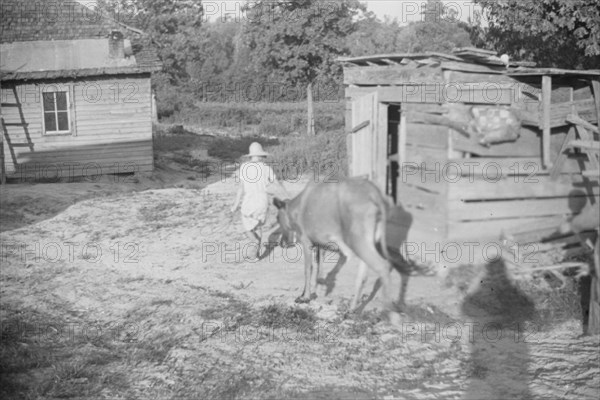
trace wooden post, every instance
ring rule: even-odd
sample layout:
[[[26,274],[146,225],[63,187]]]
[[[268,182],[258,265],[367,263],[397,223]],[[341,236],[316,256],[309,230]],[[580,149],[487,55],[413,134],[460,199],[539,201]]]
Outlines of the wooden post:
[[[347,89],[345,89],[345,127],[347,132],[352,128],[352,99],[349,94]],[[352,135],[346,134],[346,147],[348,167],[348,176],[353,176],[352,166],[354,161],[352,155],[353,150],[352,145]]]
[[[151,106],[152,122],[156,124],[157,122],[158,124],[158,117],[157,110],[156,97],[154,92],[152,89],[151,94]]]
[[[406,155],[407,133],[407,125],[406,110],[401,110],[400,117],[400,121],[398,129],[398,154],[399,174],[399,178],[403,180],[404,174],[404,169],[406,161]],[[397,184],[397,189],[399,186]]]
[[[595,101],[596,110],[598,125],[600,127],[600,79],[596,79],[592,81],[592,83],[593,93]]]
[[[0,184],[5,184],[6,182],[5,162],[4,151],[4,121],[2,111],[2,107],[1,103],[2,99],[1,92],[1,84],[0,86],[0,131],[1,129],[0,136]]]
[[[600,334],[600,234],[599,232],[596,242],[594,252],[593,268],[590,268],[592,273],[589,311],[588,328],[588,333],[594,335]]]
[[[4,120],[0,109],[0,130],[3,132],[0,132],[0,184],[5,184],[6,182],[5,160],[4,151]]]
[[[376,115],[378,120],[376,128],[373,133],[377,138],[377,146],[376,157],[374,160],[377,172],[375,176],[376,177],[378,186],[382,189],[383,193],[386,193],[388,157],[388,104],[377,102],[374,105]]]
[[[310,136],[314,136],[315,134],[314,116],[313,111],[313,99],[312,86],[312,82],[310,82],[307,86],[307,99],[308,107],[307,130],[307,135]]]
[[[542,107],[543,129],[542,147],[543,165],[544,169],[550,169],[552,166],[552,162],[550,159],[551,138],[550,115],[551,102],[552,82],[551,76],[545,76],[542,77]]]

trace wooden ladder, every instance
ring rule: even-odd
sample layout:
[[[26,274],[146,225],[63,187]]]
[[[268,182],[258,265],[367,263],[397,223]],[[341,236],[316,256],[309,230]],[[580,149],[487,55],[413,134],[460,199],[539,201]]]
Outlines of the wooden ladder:
[[[600,141],[594,139],[594,134],[599,135],[599,128],[588,122],[573,114],[566,118],[566,121],[572,124],[568,134],[563,143],[558,157],[551,170],[550,176],[552,180],[556,180],[559,175],[571,149],[579,149],[582,153],[586,154],[589,161],[590,168],[586,170],[582,168],[582,175],[589,178],[595,179],[600,181],[600,163],[599,159],[600,151]]]
[[[2,147],[0,156],[2,160],[2,183],[5,183],[6,178],[5,167],[4,140],[6,143],[10,152],[13,164],[17,166],[17,159],[14,148],[19,147],[26,147],[33,152],[34,146],[29,133],[29,125],[26,121],[20,100],[15,86],[11,87],[15,101],[14,103],[4,102],[0,103],[0,129],[2,129]],[[13,107],[18,109],[20,122],[6,122],[2,113],[1,110],[9,107]],[[14,142],[10,137],[8,130],[10,126],[22,127],[24,136],[26,141],[22,142]]]

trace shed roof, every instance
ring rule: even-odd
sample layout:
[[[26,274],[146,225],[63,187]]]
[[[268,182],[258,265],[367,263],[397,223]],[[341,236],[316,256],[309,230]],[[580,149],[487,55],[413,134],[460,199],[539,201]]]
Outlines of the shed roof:
[[[93,75],[137,73],[158,71],[162,65],[149,39],[140,30],[122,23],[72,0],[54,0],[50,2],[41,2],[37,0],[4,0],[2,6],[2,22],[0,26],[0,40],[3,56],[0,64],[2,71],[2,80],[52,78]],[[104,50],[99,50],[93,54],[82,47],[83,39],[103,39],[107,46],[109,33],[116,30],[122,32],[125,38],[131,40],[134,57],[122,64],[108,66],[98,60],[98,54],[102,54]],[[21,59],[27,50],[37,52],[30,55],[27,61],[33,65],[17,65],[18,70],[13,69],[15,63],[5,61],[9,51],[13,59]],[[35,67],[40,67],[38,51],[47,56],[42,69]],[[95,61],[93,66],[82,64],[85,57],[92,57]],[[46,46],[51,51],[56,51],[54,61],[49,61]],[[62,63],[57,59],[62,56],[67,57],[68,63]],[[81,57],[79,62],[74,60],[77,56]]]
[[[538,76],[549,75],[572,76],[591,76],[600,75],[600,70],[573,70],[553,68],[535,68],[535,64],[530,62],[510,61],[507,67],[495,52],[487,50],[474,48],[461,48],[454,50],[452,54],[448,54],[436,52],[383,54],[366,56],[352,57],[344,57],[338,58],[338,61],[343,63],[350,67],[397,65],[409,64],[412,60],[422,64],[426,60],[433,60],[441,63],[447,61],[457,61],[466,64],[471,64],[478,67],[472,72],[484,72],[486,68],[491,72],[497,73],[501,70],[504,74],[512,76]],[[441,67],[445,69],[449,65],[453,64],[444,63]]]

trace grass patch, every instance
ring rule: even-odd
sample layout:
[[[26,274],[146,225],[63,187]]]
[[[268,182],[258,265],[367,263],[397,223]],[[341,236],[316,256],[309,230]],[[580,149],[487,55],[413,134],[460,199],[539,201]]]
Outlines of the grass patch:
[[[143,339],[136,342],[135,347],[131,354],[131,359],[137,362],[162,363],[166,358],[171,350],[179,345],[182,339],[170,331],[164,330],[166,331],[155,332],[150,335],[145,335]]]
[[[2,311],[9,316],[1,322],[2,336],[0,343],[0,397],[5,399],[70,398],[90,398],[98,395],[108,385],[117,390],[129,388],[124,378],[112,370],[112,364],[121,361],[121,349],[102,346],[103,342],[97,339],[92,347],[89,339],[77,328],[86,325],[72,321],[69,325],[64,321],[50,320],[38,314],[35,310],[27,309],[15,310],[5,305]]]
[[[249,325],[253,323],[254,319],[254,311],[248,303],[236,299],[233,295],[219,291],[215,291],[213,294],[219,298],[225,300],[202,310],[200,313],[202,317],[207,320],[221,320],[226,330],[233,330],[243,325]]]
[[[258,324],[274,328],[280,328],[294,326],[305,328],[314,328],[317,321],[317,317],[313,309],[307,308],[302,308],[298,306],[288,306],[280,304],[271,304],[260,309],[258,313]]]
[[[307,125],[307,107],[305,102],[230,102],[226,103],[218,102],[201,102],[183,109],[162,121],[168,123],[181,123],[191,125],[199,125],[203,127],[226,128],[231,128],[241,135],[249,131],[256,135],[263,136],[276,136],[281,137],[293,134],[305,134]],[[317,133],[321,133],[343,128],[344,124],[344,102],[320,102],[315,104],[315,129]]]
[[[530,280],[517,281],[516,285],[532,300],[535,305],[535,315],[533,320],[542,330],[550,329],[558,323],[568,321],[574,318],[581,319],[582,312],[581,301],[580,283],[571,277],[566,277],[566,285],[562,288],[552,288],[542,283],[543,277],[535,277]]]
[[[140,208],[138,212],[142,221],[150,223],[155,223],[158,221],[164,221],[168,220],[169,214],[178,208],[178,204],[172,201],[162,201],[157,204],[152,206],[147,206]]]

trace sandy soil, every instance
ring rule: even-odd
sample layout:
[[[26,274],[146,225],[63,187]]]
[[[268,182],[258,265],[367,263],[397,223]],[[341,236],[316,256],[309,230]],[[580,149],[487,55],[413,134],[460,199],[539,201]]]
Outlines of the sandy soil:
[[[580,337],[581,325],[575,319],[554,324],[535,322],[536,305],[507,281],[504,286],[483,270],[464,275],[462,285],[450,285],[440,277],[412,277],[402,326],[392,327],[379,315],[379,295],[368,303],[362,318],[348,314],[347,306],[353,291],[356,266],[352,261],[335,273],[338,255],[328,254],[323,267],[329,285],[320,285],[317,301],[297,309],[314,313],[314,324],[305,336],[299,325],[265,328],[264,316],[269,306],[292,307],[303,286],[303,260],[296,248],[276,248],[261,262],[247,259],[253,253],[242,233],[239,217],[229,212],[237,186],[233,177],[207,180],[193,171],[164,168],[153,174],[114,182],[110,176],[94,182],[46,184],[13,184],[1,187],[2,256],[1,319],[4,338],[10,338],[2,350],[4,398],[204,398],[385,398],[420,399],[499,398],[574,399],[597,398],[600,389],[599,338]],[[307,180],[284,183],[290,193],[299,193]],[[266,228],[276,228],[273,209]],[[371,275],[367,286],[372,288],[376,279]]]

